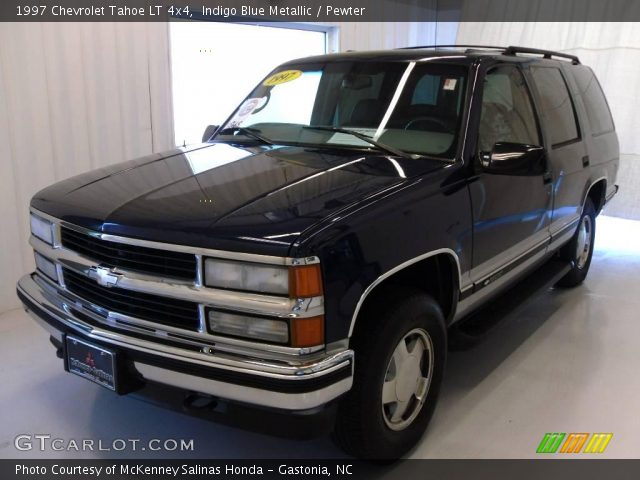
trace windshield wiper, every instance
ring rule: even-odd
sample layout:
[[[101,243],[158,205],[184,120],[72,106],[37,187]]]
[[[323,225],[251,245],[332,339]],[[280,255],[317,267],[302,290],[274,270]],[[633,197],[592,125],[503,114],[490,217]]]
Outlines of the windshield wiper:
[[[410,159],[414,158],[412,155],[399,149],[380,142],[367,135],[361,133],[357,131],[347,129],[338,127],[326,126],[313,126],[303,126],[302,129],[307,129],[325,131],[339,133],[349,134],[366,142],[380,150],[384,151],[390,154]]]
[[[211,140],[215,139],[218,135],[223,134],[221,135],[235,134],[237,133],[254,139],[259,141],[264,144],[269,145],[274,145],[273,141],[263,136],[258,129],[247,127],[233,127],[225,128],[217,132],[211,139]]]

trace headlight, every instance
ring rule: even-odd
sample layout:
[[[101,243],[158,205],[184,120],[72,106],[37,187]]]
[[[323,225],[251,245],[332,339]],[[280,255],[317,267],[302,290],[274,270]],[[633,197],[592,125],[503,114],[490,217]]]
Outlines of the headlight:
[[[57,270],[55,264],[50,260],[43,256],[37,252],[35,252],[35,261],[37,269],[56,282],[58,279]]]
[[[254,292],[286,295],[289,291],[288,271],[286,267],[230,261],[208,258],[205,262],[205,285],[213,287]]]
[[[31,233],[38,238],[50,245],[54,244],[53,243],[53,227],[52,223],[37,216],[31,213],[30,219]]]
[[[219,311],[207,308],[207,320],[210,333],[230,336],[241,337],[252,340],[260,340],[283,344],[288,344],[293,347],[310,347],[324,344],[324,315],[307,318],[292,318],[288,320],[280,319],[269,319]]]
[[[292,298],[307,298],[322,295],[322,287],[321,273],[319,264],[296,266],[285,266],[261,264],[209,258],[205,260],[204,270],[205,285],[211,287],[278,295],[286,295]]]
[[[208,322],[211,333],[235,336],[285,344],[289,342],[288,322],[281,320],[274,320],[240,315],[212,310],[208,310]]]
[[[311,298],[323,295],[321,269],[318,263],[307,265],[274,265],[236,261],[213,258],[206,258],[204,264],[204,278],[206,286],[225,289],[257,293],[287,296],[292,299]],[[296,317],[287,319],[258,317],[207,309],[206,315],[208,330],[214,334],[233,336],[288,345],[292,347],[312,347],[324,344],[324,315],[307,318]]]

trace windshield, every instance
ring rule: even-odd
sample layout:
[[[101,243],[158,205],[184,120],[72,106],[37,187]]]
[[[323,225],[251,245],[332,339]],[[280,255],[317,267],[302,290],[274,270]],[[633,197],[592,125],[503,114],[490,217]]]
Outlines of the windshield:
[[[255,142],[258,134],[264,143],[303,145],[357,147],[449,158],[455,155],[464,99],[466,72],[465,66],[430,61],[414,62],[341,62],[289,65],[276,70],[258,85],[220,130],[216,140],[223,141],[231,136]]]

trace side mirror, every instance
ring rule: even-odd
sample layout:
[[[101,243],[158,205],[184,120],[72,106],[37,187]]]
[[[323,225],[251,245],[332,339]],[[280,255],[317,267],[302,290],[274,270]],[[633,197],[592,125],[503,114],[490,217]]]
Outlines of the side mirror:
[[[480,159],[483,169],[486,173],[504,175],[529,176],[542,175],[546,170],[544,151],[543,147],[539,146],[502,142],[495,144],[491,152],[480,152]]]
[[[208,125],[205,130],[203,135],[202,140],[203,143],[208,141],[219,127],[219,125]]]

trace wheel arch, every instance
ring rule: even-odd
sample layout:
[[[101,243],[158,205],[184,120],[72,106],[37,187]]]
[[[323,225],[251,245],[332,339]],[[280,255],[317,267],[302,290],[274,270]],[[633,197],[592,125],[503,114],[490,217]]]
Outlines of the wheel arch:
[[[591,199],[594,205],[596,212],[596,216],[600,213],[606,202],[607,178],[605,177],[600,177],[591,183],[589,187],[586,190],[583,200],[582,205],[584,206],[587,198]]]
[[[457,255],[452,249],[442,247],[406,261],[390,269],[375,280],[365,289],[358,302],[352,316],[349,332],[349,339],[353,336],[359,316],[366,303],[374,298],[376,294],[382,291],[385,285],[405,285],[417,288],[433,296],[442,309],[447,325],[452,320],[456,309],[461,281],[460,261]],[[436,275],[430,276],[433,272]]]

